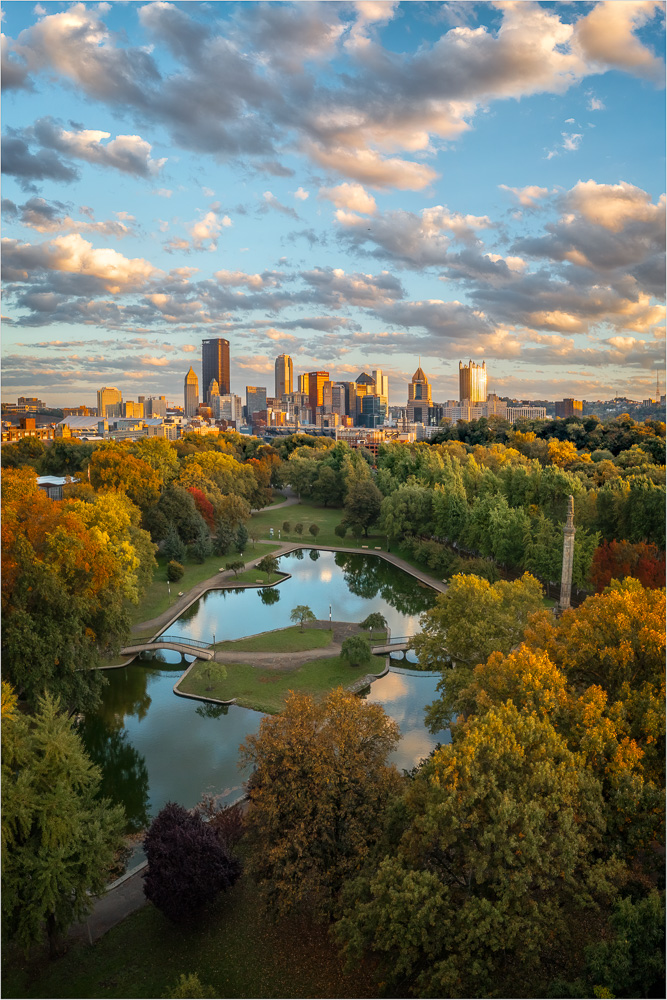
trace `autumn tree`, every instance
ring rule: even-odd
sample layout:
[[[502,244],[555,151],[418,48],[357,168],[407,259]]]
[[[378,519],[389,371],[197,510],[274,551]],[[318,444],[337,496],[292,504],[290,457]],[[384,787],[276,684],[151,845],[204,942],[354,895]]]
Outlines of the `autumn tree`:
[[[121,846],[124,823],[123,809],[97,797],[101,772],[90,760],[66,715],[58,709],[58,702],[47,695],[38,702],[34,716],[29,717],[18,711],[15,698],[3,681],[2,770],[2,906],[4,933],[27,951],[32,944],[42,941],[46,932],[53,951],[59,936],[75,921],[83,919],[92,907],[94,895],[102,893],[116,850]]]
[[[213,506],[206,496],[202,492],[195,487],[191,487],[187,490],[193,498],[196,507],[209,529],[213,531],[215,520],[215,512]]]
[[[643,587],[658,588],[665,586],[665,554],[659,552],[655,545],[642,542],[636,543],[615,540],[611,542],[604,542],[595,550],[592,561],[591,578],[596,589],[600,593],[610,584],[612,579],[623,579],[630,576],[639,580]]]
[[[105,443],[94,450],[89,463],[90,482],[96,490],[109,489],[125,493],[142,511],[146,511],[158,502],[162,478],[147,462],[135,457],[126,449],[115,443]]]
[[[368,951],[382,961],[383,977],[420,996],[470,997],[513,988],[508,983],[535,972],[557,942],[569,941],[571,907],[587,907],[594,912],[599,901],[612,895],[617,864],[596,862],[595,851],[601,837],[601,790],[546,717],[520,712],[509,702],[459,728],[453,744],[439,748],[417,774],[394,815],[390,846],[383,859],[345,887],[345,914],[335,930],[350,958]]]
[[[378,819],[400,780],[395,768],[387,766],[387,757],[399,742],[398,724],[389,719],[380,705],[366,703],[339,687],[319,703],[309,696],[291,693],[281,714],[263,717],[258,735],[248,737],[241,749],[241,761],[255,768],[247,785],[251,806],[247,820],[251,850],[250,871],[260,887],[267,902],[278,913],[288,913],[303,905],[321,913],[331,913],[342,884],[355,873],[380,835]]]

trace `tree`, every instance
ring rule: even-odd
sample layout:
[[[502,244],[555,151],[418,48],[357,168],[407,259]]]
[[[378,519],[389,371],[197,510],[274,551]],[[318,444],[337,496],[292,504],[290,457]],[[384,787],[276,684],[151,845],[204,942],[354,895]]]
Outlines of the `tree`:
[[[76,920],[81,920],[92,906],[93,896],[104,891],[107,873],[122,842],[124,819],[122,808],[97,797],[101,772],[91,762],[65,714],[59,711],[58,702],[47,695],[39,701],[33,718],[18,712],[12,691],[3,682],[2,771],[2,804],[3,878],[2,907],[4,932],[26,950],[43,939],[45,929],[53,951],[59,936]]]
[[[654,890],[645,898],[634,902],[629,898],[619,899],[609,922],[614,933],[609,938],[587,948],[587,962],[589,975],[593,982],[607,986],[615,996],[638,997],[660,996],[664,991],[665,961],[665,942],[664,938],[665,912],[664,897]]]
[[[339,523],[339,524],[335,526],[334,531],[337,537],[344,538],[347,532],[347,525],[343,523]]]
[[[229,525],[232,529],[236,529],[250,519],[251,514],[250,505],[246,499],[233,493],[221,497],[216,506],[216,523],[218,526],[223,523]]]
[[[354,667],[363,665],[369,662],[371,658],[371,649],[368,640],[363,635],[354,635],[344,640],[341,649],[341,657],[347,661],[349,665]]]
[[[282,525],[282,529],[284,533],[286,535],[290,533],[291,529],[291,523],[288,521],[284,521]]]
[[[493,584],[477,576],[456,574],[451,580],[447,592],[438,596],[432,609],[424,613],[420,620],[421,630],[411,642],[422,669],[440,669],[443,676],[438,685],[441,697],[428,708],[427,722],[432,731],[437,731],[449,722],[457,691],[469,681],[473,667],[497,650],[506,653],[521,640],[530,615],[543,607],[542,586],[528,574],[513,582],[499,581]]]
[[[236,548],[239,553],[243,553],[247,545],[248,539],[249,538],[248,531],[244,524],[240,524],[236,534]]]
[[[387,629],[387,621],[384,615],[379,612],[373,612],[366,617],[360,624],[360,628],[371,630],[384,631]]]
[[[144,523],[155,541],[160,541],[166,537],[170,523],[174,524],[182,541],[187,545],[195,539],[201,519],[191,493],[177,485],[173,483],[164,489],[156,505],[144,513]]]
[[[90,481],[95,489],[112,489],[125,493],[142,511],[146,511],[158,502],[162,480],[160,476],[147,462],[135,457],[125,448],[115,443],[106,443],[96,448],[91,457],[89,465]]]
[[[167,533],[162,549],[162,553],[168,560],[183,563],[187,553],[186,548],[177,531],[175,524],[172,521],[169,525]]]
[[[226,570],[234,572],[235,578],[238,577],[238,573],[244,569],[245,565],[244,560],[233,560],[226,563]]]
[[[659,588],[665,584],[665,554],[659,552],[656,546],[641,542],[635,543],[614,540],[610,543],[603,541],[593,554],[591,577],[596,589],[599,594],[610,584],[612,579],[621,579],[631,576],[637,579],[644,587]]]
[[[257,569],[261,572],[265,572],[270,583],[272,575],[278,574],[279,563],[277,558],[272,555],[265,555],[257,564]]]
[[[215,514],[213,506],[208,498],[198,489],[194,487],[190,487],[188,491],[193,498],[196,507],[199,513],[204,520],[209,530],[213,530],[214,526]]]
[[[198,563],[203,563],[212,553],[212,545],[209,530],[204,520],[202,519],[196,538],[191,548],[192,554]]]
[[[181,579],[185,572],[184,567],[182,564],[175,560],[170,560],[167,566],[167,579],[171,582],[175,582]]]
[[[318,525],[314,523],[310,525],[309,529],[309,533],[316,539],[317,535],[318,535],[320,530]]]
[[[298,605],[290,612],[290,620],[295,623],[299,623],[303,632],[303,627],[306,622],[316,621],[316,617],[310,608],[304,605]]]
[[[295,533],[299,535],[300,537],[303,532],[303,524],[299,522],[295,524],[294,529]]]
[[[321,913],[331,913],[340,887],[357,870],[380,835],[378,819],[399,780],[395,767],[387,767],[387,758],[399,741],[398,725],[387,717],[381,705],[365,703],[339,687],[319,703],[309,696],[291,693],[281,714],[263,717],[258,735],[248,737],[241,749],[241,761],[255,767],[247,786],[252,807],[247,819],[251,849],[250,872],[261,887],[267,903],[279,913],[287,913],[304,904]]]
[[[212,829],[207,826],[199,814],[190,812],[170,801],[153,821],[143,843],[149,867],[144,877],[144,892],[147,898],[174,923],[187,923],[199,915],[204,907],[215,899],[220,892],[229,888],[236,882],[241,872],[240,862],[229,854]]]
[[[205,998],[216,998],[217,992],[214,988],[202,984],[197,973],[190,974],[181,974],[176,985],[172,987],[168,993],[164,994],[165,1000],[186,1000],[186,998],[192,998],[192,1000],[205,1000]]]
[[[217,528],[216,535],[213,542],[213,547],[215,554],[220,556],[227,555],[231,550],[234,544],[236,538],[236,534],[230,526],[224,523],[220,523]]]
[[[600,789],[547,719],[519,712],[510,702],[458,729],[456,741],[436,751],[417,774],[394,813],[394,831],[385,857],[345,888],[345,912],[335,931],[351,958],[368,948],[384,959],[384,975],[421,996],[459,997],[487,995],[492,990],[508,996],[506,977],[524,976],[549,958],[549,949],[566,938],[571,908],[594,907],[597,900],[611,897],[618,864],[602,864],[594,857],[602,826]]]
[[[216,683],[225,680],[227,676],[227,672],[226,667],[222,664],[217,663],[214,659],[203,662],[201,670],[207,681],[206,691],[212,691]]]
[[[345,501],[344,507],[345,511],[344,522],[357,534],[363,530],[365,536],[368,537],[368,528],[378,520],[383,500],[383,495],[374,483],[369,479],[355,480],[350,484]]]

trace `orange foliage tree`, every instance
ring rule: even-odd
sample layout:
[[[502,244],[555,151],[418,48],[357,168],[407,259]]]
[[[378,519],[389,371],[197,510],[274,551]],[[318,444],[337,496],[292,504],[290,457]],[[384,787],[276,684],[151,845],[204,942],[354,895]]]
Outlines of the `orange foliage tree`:
[[[594,552],[591,570],[591,578],[599,594],[610,584],[612,579],[622,579],[626,577],[634,577],[646,588],[659,588],[665,586],[665,553],[659,551],[656,545],[643,542],[614,541],[608,542],[604,541]]]

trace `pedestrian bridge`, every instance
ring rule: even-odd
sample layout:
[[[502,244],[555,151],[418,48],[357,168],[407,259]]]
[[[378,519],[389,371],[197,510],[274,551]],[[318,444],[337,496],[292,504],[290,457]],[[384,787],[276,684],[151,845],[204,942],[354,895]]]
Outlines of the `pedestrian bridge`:
[[[411,648],[411,643],[414,636],[395,637],[393,636],[389,637],[388,641],[380,645],[371,645],[371,652],[375,655],[380,655],[398,651],[406,651]]]
[[[194,655],[201,660],[210,660],[214,658],[214,652],[207,643],[187,637],[165,635],[127,646],[121,649],[121,655],[133,656],[145,651],[150,651],[164,649],[174,650],[184,655]]]

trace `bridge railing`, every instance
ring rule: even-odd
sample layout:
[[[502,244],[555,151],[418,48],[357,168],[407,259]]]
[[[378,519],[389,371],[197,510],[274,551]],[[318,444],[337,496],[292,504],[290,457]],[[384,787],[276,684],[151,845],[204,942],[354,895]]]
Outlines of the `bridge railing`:
[[[388,638],[379,642],[374,643],[377,645],[393,645],[404,644],[410,641],[414,638],[414,635],[402,636],[395,636],[393,635]]]
[[[149,641],[155,643],[177,643],[183,645],[189,645],[198,648],[207,649],[210,647],[211,643],[187,637],[177,636],[169,634],[162,634]]]

